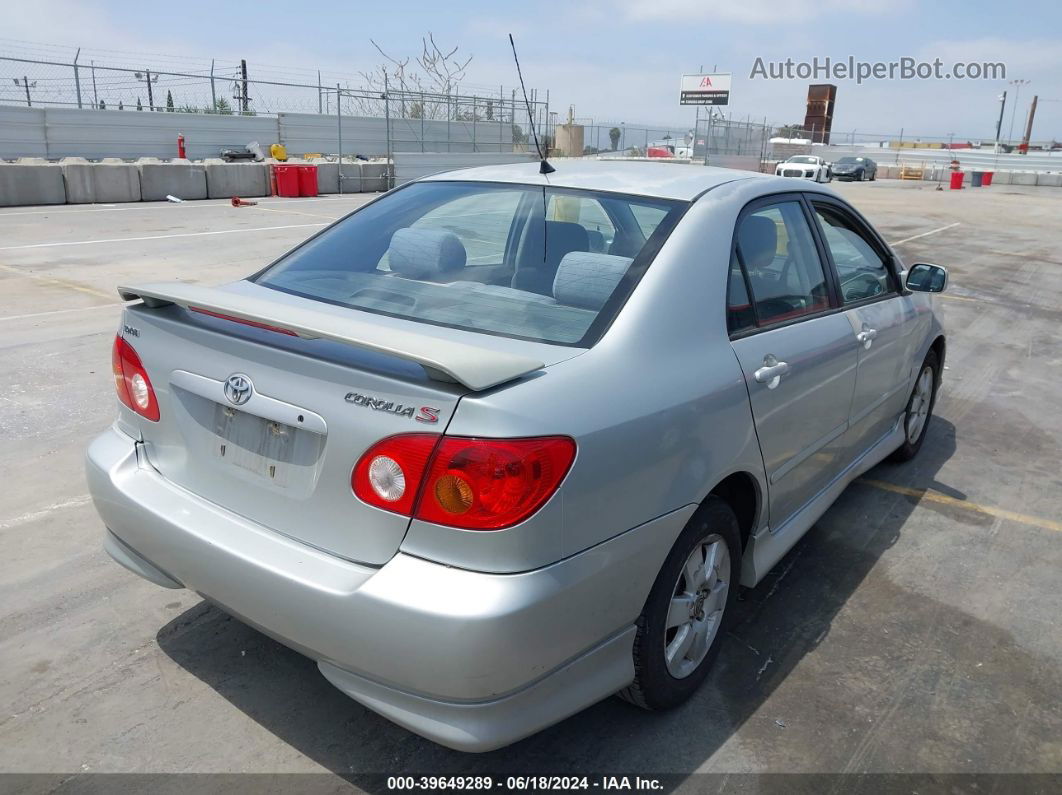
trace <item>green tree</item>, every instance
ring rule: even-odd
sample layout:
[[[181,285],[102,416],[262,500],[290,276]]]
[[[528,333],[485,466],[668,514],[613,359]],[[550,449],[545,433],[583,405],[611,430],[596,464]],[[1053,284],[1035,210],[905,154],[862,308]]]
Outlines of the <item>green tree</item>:
[[[609,135],[612,151],[617,151],[622,132],[618,127],[612,127],[609,131]]]
[[[175,112],[175,106],[171,91],[167,89],[166,104],[166,112]]]
[[[106,110],[106,104],[104,100],[100,100],[99,105],[99,109],[102,110]]]
[[[528,141],[528,136],[519,125],[514,123],[511,125],[512,129],[512,139],[514,144],[526,144]]]
[[[124,110],[124,105],[122,101],[119,101],[118,108],[118,110]]]
[[[213,106],[207,106],[206,111],[208,113],[213,113],[221,115],[232,115],[233,111],[230,103],[225,98],[221,97],[217,98]]]
[[[177,109],[177,112],[186,113],[199,113],[200,109],[190,104],[186,104]]]
[[[805,137],[805,132],[802,125],[798,124],[789,124],[781,126],[776,130],[776,137],[789,138]]]
[[[143,110],[143,106],[140,97],[137,98],[136,109],[137,111],[141,111]]]

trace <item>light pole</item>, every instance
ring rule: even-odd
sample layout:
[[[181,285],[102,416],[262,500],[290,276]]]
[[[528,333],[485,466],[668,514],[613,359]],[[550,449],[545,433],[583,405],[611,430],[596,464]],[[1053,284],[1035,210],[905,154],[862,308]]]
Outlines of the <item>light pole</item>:
[[[1015,87],[1015,95],[1012,110],[1012,115],[1008,135],[1008,141],[1013,141],[1013,129],[1015,118],[1015,114],[1020,94],[1020,88],[1025,85],[1028,85],[1031,81],[1023,79],[1016,79],[1009,81],[1009,84]]]
[[[1000,102],[1000,107],[999,116],[997,122],[997,126],[995,140],[995,153],[998,155],[1000,144],[1001,127],[1006,104],[1007,92],[1005,91],[997,98]]]
[[[16,86],[21,86],[25,88],[27,106],[31,107],[32,105],[30,93],[30,88],[34,87],[37,85],[36,81],[29,82],[27,77],[24,76],[22,79],[14,78],[13,81]]]
[[[146,74],[142,74],[141,72],[135,72],[134,75],[137,80],[146,82],[147,86],[149,102],[149,111],[154,111],[152,84],[158,82],[159,76],[158,74],[153,75],[149,70],[145,70]]]

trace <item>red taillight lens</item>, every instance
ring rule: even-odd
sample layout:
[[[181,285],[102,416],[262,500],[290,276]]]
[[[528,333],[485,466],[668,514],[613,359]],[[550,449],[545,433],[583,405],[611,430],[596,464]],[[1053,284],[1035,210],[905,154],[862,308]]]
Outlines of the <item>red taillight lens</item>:
[[[352,485],[356,496],[371,505],[434,523],[472,530],[498,530],[517,524],[532,515],[554,494],[570,468],[576,452],[575,442],[570,437],[546,437],[511,439],[491,439],[441,436],[430,434],[404,434],[385,439],[373,446],[359,459],[352,473]]]
[[[557,489],[571,466],[576,450],[574,441],[568,437],[545,437],[518,439],[495,439],[443,437],[431,460],[416,509],[416,518],[435,523],[476,530],[495,530],[515,525],[535,513]]]
[[[422,478],[430,457],[440,437],[436,434],[402,434],[384,439],[369,448],[356,464],[351,474],[351,484],[355,495],[365,502],[376,507],[408,516],[412,514],[414,504]]]
[[[119,336],[115,340],[112,350],[112,368],[118,397],[121,402],[138,414],[152,421],[158,421],[160,416],[157,400],[149,378],[138,355],[131,345]]]

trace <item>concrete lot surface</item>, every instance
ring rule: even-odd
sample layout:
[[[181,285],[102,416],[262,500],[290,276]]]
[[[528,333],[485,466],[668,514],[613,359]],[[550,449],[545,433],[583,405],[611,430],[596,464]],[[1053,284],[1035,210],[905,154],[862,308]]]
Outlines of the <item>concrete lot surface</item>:
[[[102,527],[89,501],[82,471],[82,451],[115,415],[109,355],[121,308],[113,287],[123,280],[178,279],[217,283],[246,275],[370,197],[264,200],[255,208],[233,209],[224,202],[6,209],[0,215],[0,500],[0,770],[28,772],[329,772],[352,778],[372,773],[455,774],[774,772],[1062,772],[1062,252],[1062,192],[1008,187],[936,193],[931,183],[833,183],[871,219],[909,262],[930,261],[951,267],[951,288],[941,301],[950,336],[942,394],[921,455],[906,465],[881,464],[852,486],[759,587],[745,593],[734,628],[705,687],[687,704],[671,712],[650,715],[612,698],[511,748],[480,756],[452,752],[406,732],[343,696],[320,676],[314,664],[184,591],[160,590],[113,564],[101,549]]]

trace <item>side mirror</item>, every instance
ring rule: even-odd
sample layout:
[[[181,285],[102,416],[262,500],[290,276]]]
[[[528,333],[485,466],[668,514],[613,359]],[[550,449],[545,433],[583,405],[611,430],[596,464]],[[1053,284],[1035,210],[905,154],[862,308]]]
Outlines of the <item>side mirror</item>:
[[[939,265],[924,263],[913,264],[908,271],[906,281],[906,288],[912,291],[939,293],[946,289],[948,278],[947,270]]]

